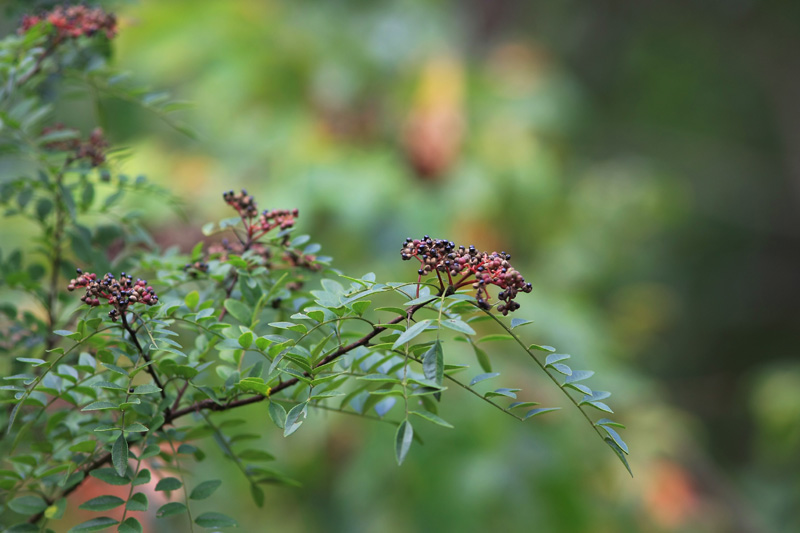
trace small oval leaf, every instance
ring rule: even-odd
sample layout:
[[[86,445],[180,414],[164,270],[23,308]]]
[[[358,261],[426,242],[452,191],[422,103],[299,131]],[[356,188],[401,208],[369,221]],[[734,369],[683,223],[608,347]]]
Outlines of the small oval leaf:
[[[204,528],[231,527],[235,527],[238,525],[235,520],[221,513],[215,512],[207,512],[198,516],[195,520],[196,524]]]
[[[70,529],[67,533],[83,533],[103,530],[119,523],[118,521],[108,517],[98,517],[100,518],[95,518],[82,523]]]
[[[400,335],[393,345],[393,349],[397,349],[423,332],[432,322],[429,318],[418,322],[410,327]]]
[[[201,483],[194,488],[190,494],[189,498],[195,500],[202,500],[207,498],[212,495],[215,490],[222,484],[221,480],[209,480]]]
[[[111,495],[103,495],[90,499],[79,506],[79,509],[93,511],[104,511],[113,509],[125,503],[124,499]]]
[[[398,465],[402,464],[409,450],[414,434],[412,425],[408,420],[404,420],[398,427],[395,440],[395,449]]]
[[[118,475],[122,478],[125,474],[128,466],[128,443],[121,432],[114,444],[112,450],[112,463]]]
[[[169,502],[159,508],[156,514],[156,518],[163,518],[174,515],[182,513],[186,511],[186,507],[183,503],[179,502]]]
[[[176,490],[182,487],[182,482],[178,478],[172,477],[167,477],[160,480],[157,484],[155,488],[156,491],[169,491]]]
[[[487,373],[481,374],[476,376],[471,380],[469,385],[472,386],[482,381],[499,376],[501,374],[498,372]]]
[[[556,407],[554,408],[539,408],[533,409],[529,411],[524,415],[523,419],[527,419],[545,413],[561,409]]]

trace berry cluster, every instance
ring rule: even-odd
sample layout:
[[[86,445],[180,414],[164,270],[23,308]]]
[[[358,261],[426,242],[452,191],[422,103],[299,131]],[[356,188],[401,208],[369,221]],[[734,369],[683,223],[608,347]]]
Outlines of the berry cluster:
[[[283,261],[291,267],[298,268],[302,268],[313,272],[322,270],[323,264],[316,262],[316,256],[311,254],[304,254],[295,250],[287,250],[283,255]]]
[[[87,140],[83,141],[77,138],[53,141],[44,145],[46,149],[68,152],[73,152],[69,157],[69,162],[77,161],[84,159],[89,161],[92,167],[96,167],[102,165],[105,161],[105,150],[109,145],[104,136],[101,128],[95,128],[92,132]],[[67,128],[62,124],[55,124],[57,125],[43,128],[42,135],[46,135],[52,133],[62,131],[78,131],[71,128]]]
[[[441,290],[455,290],[471,284],[476,291],[477,304],[484,309],[490,309],[488,285],[498,286],[501,290],[497,297],[503,302],[497,306],[497,310],[504,315],[514,311],[521,306],[514,300],[520,292],[530,293],[532,289],[531,284],[526,282],[521,274],[509,264],[510,255],[503,252],[480,252],[473,246],[456,246],[452,241],[433,239],[426,235],[421,239],[407,238],[402,247],[401,256],[402,260],[409,260],[413,257],[420,261],[419,277],[435,272],[440,282]],[[448,284],[443,280],[443,273],[447,276]]]
[[[252,195],[249,195],[246,190],[242,189],[241,193],[236,193],[232,190],[223,193],[223,197],[224,201],[233,207],[239,214],[242,218],[255,218],[258,214],[257,205]]]
[[[265,233],[275,228],[279,228],[283,230],[290,228],[294,226],[295,218],[300,215],[297,208],[293,209],[281,209],[267,210],[263,211],[259,217],[258,224],[259,228]]]
[[[211,258],[227,261],[230,254],[241,255],[246,252],[253,254],[261,259],[260,265],[270,270],[277,269],[305,270],[315,272],[323,269],[323,264],[317,262],[317,256],[310,254],[305,254],[289,246],[289,233],[284,234],[278,242],[261,242],[259,239],[276,228],[282,231],[292,228],[299,214],[298,209],[281,209],[265,210],[259,213],[256,200],[243,189],[238,194],[232,190],[223,193],[223,200],[236,211],[241,219],[246,233],[244,235],[236,229],[232,230],[237,240],[222,239],[219,243],[210,244],[206,259]],[[303,283],[302,276],[284,285],[291,291],[301,290]],[[196,276],[196,270],[203,270],[199,265],[206,265],[200,262],[188,265],[183,269]],[[272,305],[280,305],[280,300],[276,299]]]
[[[51,11],[42,13],[38,15],[25,15],[18,33],[25,33],[41,22],[49,23],[55,31],[54,40],[58,42],[70,38],[74,39],[83,36],[92,36],[102,31],[110,40],[117,34],[117,23],[114,15],[106,12],[100,8],[91,8],[81,5],[73,6],[56,6]]]
[[[261,243],[253,243],[249,248],[250,252],[254,253],[263,259],[263,266],[271,269],[286,267],[303,269],[313,272],[322,270],[323,264],[317,262],[317,257],[312,254],[305,254],[293,249],[288,249],[278,258],[273,256],[273,250],[268,246]],[[243,251],[241,243],[231,242],[227,239],[223,239],[220,243],[211,244],[208,249],[208,256],[225,262],[231,254],[241,255]],[[200,270],[207,273],[208,264],[197,262],[185,265],[184,270],[193,275],[193,270]],[[205,270],[197,265],[205,265]]]
[[[85,288],[86,293],[81,299],[85,304],[95,307],[100,305],[100,299],[106,299],[108,304],[112,305],[113,309],[109,313],[109,317],[115,322],[120,316],[126,312],[130,304],[141,303],[148,305],[155,305],[158,301],[158,297],[152,287],[147,285],[146,280],[138,279],[134,282],[131,276],[123,272],[118,280],[109,272],[99,281],[95,273],[84,273],[77,268],[78,277],[70,280],[67,288],[70,292],[78,288]]]
[[[252,195],[248,194],[243,188],[239,194],[231,190],[223,194],[223,199],[237,211],[243,222],[251,242],[261,237],[273,229],[278,228],[285,230],[293,227],[296,219],[299,215],[298,209],[281,209],[265,210],[259,214],[257,204]]]

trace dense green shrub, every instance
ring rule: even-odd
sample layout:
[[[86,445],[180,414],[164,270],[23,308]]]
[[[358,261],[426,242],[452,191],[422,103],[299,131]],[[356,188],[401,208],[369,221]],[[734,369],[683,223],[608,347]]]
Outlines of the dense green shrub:
[[[154,483],[156,492],[184,489],[183,496],[160,507],[158,518],[182,513],[201,527],[233,526],[236,520],[220,512],[192,509],[191,501],[208,499],[221,483],[212,479],[187,488],[182,469],[204,459],[203,446],[218,445],[244,475],[256,506],[264,505],[263,483],[293,483],[280,472],[264,466],[274,456],[247,441],[256,436],[229,418],[219,422],[214,414],[263,401],[274,424],[287,438],[304,425],[309,409],[340,411],[396,425],[395,458],[402,464],[415,438],[418,423],[453,427],[438,415],[438,400],[450,388],[461,388],[520,422],[556,409],[517,399],[518,389],[500,387],[480,394],[474,386],[498,377],[480,343],[493,339],[517,345],[559,387],[626,466],[627,447],[608,418],[591,419],[591,411],[612,412],[603,401],[611,394],[590,389],[584,382],[593,372],[571,369],[553,348],[524,342],[519,329],[531,321],[497,316],[517,311],[516,295],[532,290],[504,252],[490,254],[427,236],[402,242],[400,258],[418,264],[417,276],[401,282],[379,282],[375,274],[348,276],[336,270],[331,259],[318,255],[321,246],[293,232],[298,210],[259,210],[255,199],[245,191],[222,194],[237,215],[202,228],[209,238],[186,254],[160,251],[135,212],[125,209],[126,198],[144,196],[180,211],[180,202],[142,177],[131,179],[115,171],[115,157],[99,127],[87,134],[52,122],[56,105],[75,90],[89,99],[112,96],[134,102],[176,124],[170,114],[179,104],[133,86],[109,66],[110,41],[117,31],[114,18],[100,10],[78,7],[56,9],[24,20],[18,33],[0,41],[0,143],[5,171],[0,186],[6,224],[15,224],[24,244],[14,250],[0,249],[4,367],[3,456],[0,484],[2,523],[13,531],[45,531],[64,514],[68,496],[88,478],[129,488],[127,499],[105,494],[77,504],[100,515],[71,530],[93,531],[115,526],[124,533],[143,530],[133,513],[149,509],[147,495],[136,487],[150,483],[153,468],[171,474]],[[460,350],[473,351],[481,370],[477,375],[448,356]],[[120,520],[99,514],[118,508],[125,509]]]

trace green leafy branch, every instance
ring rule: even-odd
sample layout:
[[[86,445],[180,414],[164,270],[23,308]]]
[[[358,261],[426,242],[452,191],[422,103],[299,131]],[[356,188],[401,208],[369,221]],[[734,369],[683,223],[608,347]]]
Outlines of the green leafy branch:
[[[548,349],[537,345],[526,346],[520,337],[510,327],[489,311],[480,309],[487,315],[493,319],[536,363],[541,369],[564,393],[589,423],[596,434],[612,449],[631,475],[633,475],[626,457],[629,453],[627,444],[621,438],[614,428],[623,426],[606,418],[593,421],[582,405],[588,404],[608,412],[612,411],[601,401],[611,394],[606,392],[596,397],[592,390],[579,382],[592,376],[595,372],[589,371],[574,371],[561,362],[570,356],[553,357],[555,350]],[[547,352],[551,354],[544,363],[535,355],[534,350]],[[584,394],[584,398],[580,401],[567,391],[568,387]],[[566,376],[564,382],[560,383],[555,376],[549,369]]]

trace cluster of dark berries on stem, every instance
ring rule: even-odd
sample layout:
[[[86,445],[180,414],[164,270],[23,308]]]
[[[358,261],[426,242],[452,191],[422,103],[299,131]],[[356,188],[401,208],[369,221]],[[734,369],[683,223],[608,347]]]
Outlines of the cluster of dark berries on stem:
[[[253,242],[273,229],[278,228],[285,230],[293,227],[296,219],[299,215],[298,209],[281,209],[265,210],[259,214],[256,202],[252,196],[248,194],[243,188],[239,194],[231,190],[223,194],[223,199],[236,210],[241,218],[247,232],[247,242]]]
[[[78,277],[70,280],[67,288],[70,292],[78,288],[85,288],[85,294],[80,300],[93,307],[101,306],[101,299],[105,300],[114,308],[108,313],[113,322],[126,313],[129,306],[135,303],[142,303],[146,305],[155,305],[159,301],[153,287],[147,285],[146,280],[138,279],[134,282],[132,276],[122,273],[119,279],[115,278],[113,274],[107,273],[104,277],[99,279],[95,273],[84,273],[78,268]]]
[[[321,270],[323,266],[321,263],[316,262],[316,256],[311,254],[304,254],[294,250],[287,250],[283,255],[283,259],[284,263],[293,268],[302,268],[314,272]]]
[[[68,163],[83,160],[88,161],[92,167],[97,167],[105,163],[105,152],[109,145],[105,138],[101,128],[95,128],[90,135],[88,139],[83,141],[76,137],[68,139],[53,141],[45,144],[44,147],[49,150],[70,152]],[[62,123],[43,128],[42,133],[43,136],[53,133],[63,131],[77,133],[77,130],[65,127]]]
[[[223,193],[223,199],[238,212],[241,217],[250,219],[256,217],[258,214],[257,205],[253,196],[248,194],[246,190],[242,189],[241,193],[236,193],[232,190]]]
[[[50,11],[41,13],[37,15],[24,15],[19,31],[20,35],[26,33],[33,27],[43,22],[49,24],[52,28],[54,42],[59,42],[68,39],[73,39],[83,36],[91,37],[100,32],[104,33],[109,40],[117,34],[117,26],[116,17],[100,8],[91,8],[81,5],[73,6],[56,6]]]
[[[225,262],[231,254],[241,254],[247,251],[261,258],[263,266],[269,269],[303,269],[313,272],[321,270],[323,265],[317,261],[317,256],[310,254],[306,254],[289,246],[289,230],[293,227],[299,214],[298,209],[275,209],[258,212],[257,201],[243,189],[238,194],[232,190],[223,193],[223,200],[236,211],[241,219],[245,231],[244,235],[236,229],[232,230],[238,241],[223,239],[220,243],[212,244],[208,249],[208,257],[213,257]],[[274,229],[279,229],[281,238],[278,243],[258,240]],[[302,280],[298,279],[285,285],[289,290],[299,290],[302,286]],[[184,269],[192,275],[198,268],[190,264]],[[280,305],[280,300],[275,300],[272,305]],[[273,248],[283,248],[275,254]],[[237,280],[234,274],[233,283]]]
[[[403,260],[417,259],[420,263],[418,282],[424,276],[431,273],[437,274],[441,291],[454,291],[469,285],[476,289],[476,299],[479,306],[484,309],[490,310],[488,286],[494,285],[502,289],[498,296],[502,303],[497,306],[497,311],[505,315],[518,309],[520,305],[514,300],[520,292],[531,293],[532,287],[510,263],[510,255],[503,252],[480,252],[473,246],[456,246],[452,241],[433,239],[426,235],[420,239],[407,238],[402,247],[401,256]]]

